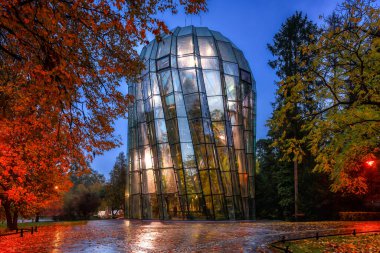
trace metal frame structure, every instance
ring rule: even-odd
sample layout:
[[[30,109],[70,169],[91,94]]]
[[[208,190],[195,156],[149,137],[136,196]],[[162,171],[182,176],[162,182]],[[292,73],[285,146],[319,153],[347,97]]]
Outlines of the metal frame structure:
[[[255,145],[256,97],[255,84],[249,65],[242,52],[228,39],[218,32],[202,27],[187,26],[175,28],[170,35],[163,36],[161,41],[154,40],[144,47],[140,56],[146,67],[141,76],[141,82],[129,85],[129,94],[134,95],[136,101],[129,107],[128,134],[128,164],[126,199],[126,217],[140,219],[253,219],[255,215],[255,181]]]

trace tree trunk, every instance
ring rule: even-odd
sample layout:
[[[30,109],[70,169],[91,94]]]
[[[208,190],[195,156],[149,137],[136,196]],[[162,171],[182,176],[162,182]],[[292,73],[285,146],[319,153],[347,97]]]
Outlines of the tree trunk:
[[[39,222],[40,215],[38,214],[40,213],[37,213],[35,219],[36,224],[38,222]]]
[[[295,158],[294,163],[294,193],[295,215],[295,219],[297,222],[298,218],[298,163],[297,158]]]
[[[11,205],[9,202],[5,201],[2,204],[4,208],[5,212],[6,219],[7,223],[7,229],[12,230],[16,230],[17,228],[18,211],[16,210],[15,209],[12,217],[12,214]]]

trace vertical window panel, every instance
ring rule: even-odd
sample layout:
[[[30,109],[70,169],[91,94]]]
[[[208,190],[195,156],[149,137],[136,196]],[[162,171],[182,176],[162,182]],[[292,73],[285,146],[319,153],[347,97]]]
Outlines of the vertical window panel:
[[[222,95],[221,82],[220,76],[220,72],[219,71],[203,70],[203,74],[206,92],[207,96],[209,96]]]
[[[183,37],[178,37],[177,40],[177,54],[180,55],[190,54],[194,52],[193,40],[192,36],[185,36]]]
[[[158,48],[157,54],[157,58],[160,58],[164,56],[169,54],[170,53],[171,37],[166,37],[168,38],[165,38],[159,43]]]
[[[202,56],[217,56],[217,54],[214,39],[211,37],[199,37],[198,40],[198,44],[201,57]]]
[[[181,70],[180,73],[180,77],[182,85],[183,94],[187,94],[191,93],[198,92],[197,82],[195,69],[189,69],[187,70]]]
[[[214,121],[219,121],[224,119],[224,112],[223,97],[221,96],[216,96],[214,97],[208,97],[208,105],[210,113],[211,119]]]
[[[218,45],[220,54],[223,60],[226,61],[232,62],[236,62],[235,56],[232,48],[231,44],[226,42],[218,41]]]

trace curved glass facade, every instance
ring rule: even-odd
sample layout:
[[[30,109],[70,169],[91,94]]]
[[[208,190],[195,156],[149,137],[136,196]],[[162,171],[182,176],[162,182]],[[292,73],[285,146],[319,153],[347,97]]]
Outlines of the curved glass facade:
[[[154,40],[144,47],[140,56],[146,67],[141,76],[141,82],[129,85],[129,94],[134,95],[135,100],[129,109],[128,132],[128,153],[129,169],[127,175],[126,204],[126,218],[150,219],[254,219],[255,127],[255,103],[256,99],[255,84],[249,65],[242,52],[228,39],[218,32],[202,27],[188,26],[174,29],[171,35],[164,36],[161,41]]]

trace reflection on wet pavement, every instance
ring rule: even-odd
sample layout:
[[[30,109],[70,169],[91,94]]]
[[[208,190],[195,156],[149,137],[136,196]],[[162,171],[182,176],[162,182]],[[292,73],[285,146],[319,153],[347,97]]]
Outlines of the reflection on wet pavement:
[[[0,252],[82,252],[95,253],[100,252],[104,253],[117,252],[236,252],[271,252],[266,246],[269,242],[280,239],[283,235],[288,238],[312,235],[317,231],[321,234],[343,233],[353,231],[369,231],[380,230],[380,222],[301,222],[297,223],[285,222],[235,222],[231,221],[225,222],[204,222],[178,221],[172,222],[125,220],[100,220],[98,221],[90,221],[86,224],[70,226],[59,225],[40,227],[39,231],[33,235],[26,233],[23,239],[16,235],[0,237]]]

